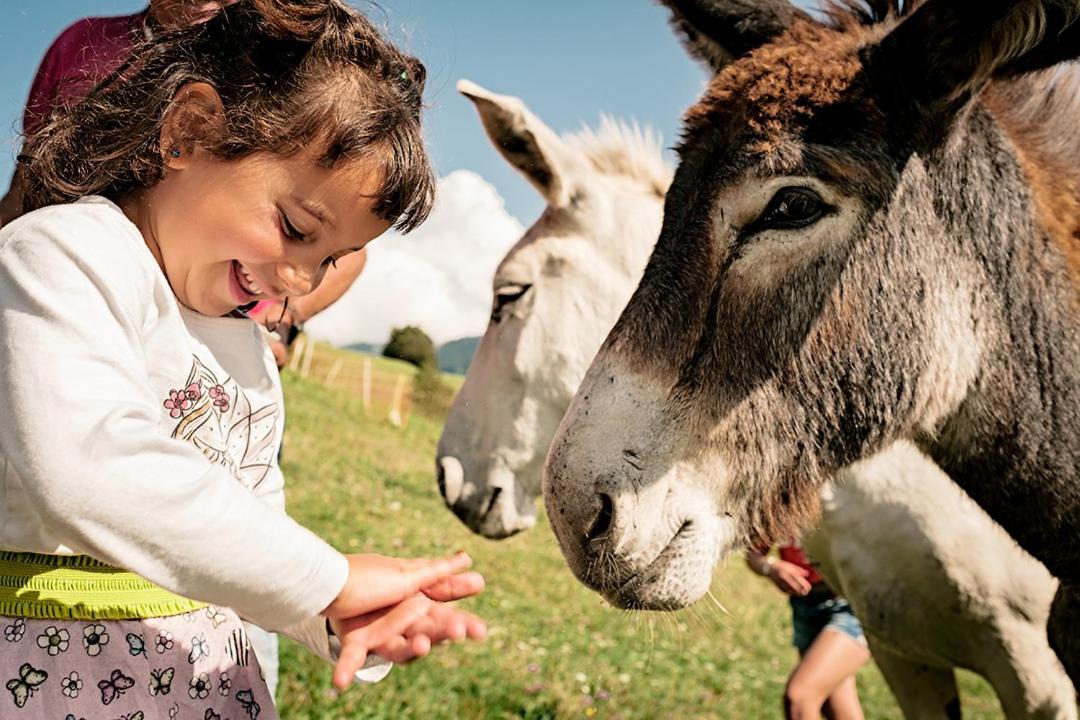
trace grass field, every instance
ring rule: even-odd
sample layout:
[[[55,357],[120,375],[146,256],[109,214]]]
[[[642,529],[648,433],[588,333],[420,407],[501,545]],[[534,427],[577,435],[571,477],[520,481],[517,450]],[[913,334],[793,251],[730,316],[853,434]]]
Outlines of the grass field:
[[[354,395],[323,386],[315,372],[306,380],[286,371],[284,380],[289,415],[283,461],[291,514],[345,552],[367,551],[406,556],[431,555],[466,548],[488,580],[487,593],[465,604],[488,621],[491,635],[485,643],[438,649],[421,663],[396,668],[382,683],[338,693],[331,687],[329,667],[297,646],[284,640],[278,707],[286,720],[323,720],[335,718],[723,718],[748,719],[780,717],[780,696],[795,654],[788,644],[790,628],[786,603],[780,593],[736,559],[716,572],[712,592],[731,614],[706,601],[680,614],[631,614],[611,608],[577,582],[566,567],[543,518],[534,531],[497,543],[470,534],[443,506],[433,478],[434,453],[440,424],[415,413],[403,430],[368,414]],[[868,719],[901,717],[897,707],[876,668],[870,666],[859,675],[860,691]],[[962,672],[961,687],[966,718],[1000,718],[997,700],[983,680]],[[344,363],[359,364],[358,358],[345,356]]]

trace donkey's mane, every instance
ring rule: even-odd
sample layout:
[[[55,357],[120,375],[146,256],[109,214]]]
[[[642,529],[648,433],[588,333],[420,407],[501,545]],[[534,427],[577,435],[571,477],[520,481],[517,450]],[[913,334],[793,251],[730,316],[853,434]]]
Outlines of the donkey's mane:
[[[1080,286],[1080,135],[1075,128],[1080,112],[1080,63],[1067,62],[1037,73],[993,83],[984,94],[984,103],[1015,145],[1019,162],[1031,185],[1037,215],[1041,223],[1062,248],[1076,284]]]
[[[877,26],[906,16],[921,4],[923,0],[872,0],[823,0],[820,11],[834,28],[840,30],[849,30],[855,27]]]
[[[581,153],[595,170],[601,173],[620,176],[646,184],[661,198],[665,195],[672,179],[673,170],[662,154],[662,141],[659,133],[652,128],[639,126],[636,121],[627,123],[602,114],[599,129],[584,127],[580,132],[563,136],[563,140],[575,150]]]
[[[1014,144],[1020,164],[1030,183],[1039,220],[1063,249],[1076,278],[1080,279],[1080,134],[1075,130],[1080,113],[1080,63],[1065,62],[1040,72],[994,81],[985,90],[981,99],[983,105],[995,118]],[[869,35],[896,24],[923,4],[924,0],[824,0],[821,12],[832,29],[848,34]],[[1025,42],[1031,41],[1031,33],[1024,35]]]

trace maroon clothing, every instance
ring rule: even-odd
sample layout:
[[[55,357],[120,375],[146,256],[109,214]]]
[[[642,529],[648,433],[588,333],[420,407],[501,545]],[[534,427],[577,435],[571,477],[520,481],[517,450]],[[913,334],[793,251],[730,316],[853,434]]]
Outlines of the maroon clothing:
[[[796,565],[808,571],[807,579],[813,586],[823,582],[822,576],[818,573],[805,554],[801,546],[795,545],[789,545],[779,547],[779,554],[781,559],[785,561]]]
[[[99,18],[85,18],[76,22],[61,33],[48,50],[35,76],[23,117],[23,131],[28,135],[40,129],[54,111],[75,104],[83,98],[101,81],[120,66],[128,56],[137,41],[144,37],[147,10],[134,15]]]

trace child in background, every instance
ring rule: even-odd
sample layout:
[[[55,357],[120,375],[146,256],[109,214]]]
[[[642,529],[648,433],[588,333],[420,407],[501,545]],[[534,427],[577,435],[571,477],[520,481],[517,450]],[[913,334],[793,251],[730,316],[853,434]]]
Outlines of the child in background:
[[[483,622],[444,603],[480,592],[484,583],[463,554],[436,560],[401,560],[371,555],[342,555],[256,496],[274,468],[281,423],[280,389],[269,352],[256,336],[212,352],[194,329],[241,338],[230,323],[251,323],[229,315],[253,302],[309,293],[336,259],[358,250],[391,226],[407,232],[427,217],[435,184],[419,131],[424,67],[386,42],[364,18],[339,0],[242,0],[202,23],[156,36],[86,99],[51,120],[30,139],[23,156],[26,214],[0,232],[0,399],[7,420],[1,424],[0,572],[21,582],[0,588],[0,614],[8,618],[0,645],[3,717],[276,717],[237,615],[292,636],[335,661],[334,682],[342,688],[372,659],[405,662],[428,653],[432,643],[484,635]]]
[[[768,578],[788,596],[792,611],[793,643],[799,654],[799,662],[792,671],[785,688],[784,703],[785,718],[789,720],[816,720],[824,716],[833,720],[862,720],[863,716],[856,686],[855,674],[871,657],[860,623],[845,600],[837,596],[826,584],[798,545],[780,547],[779,558],[768,555],[768,548],[747,550],[746,557],[747,565],[755,572]]]

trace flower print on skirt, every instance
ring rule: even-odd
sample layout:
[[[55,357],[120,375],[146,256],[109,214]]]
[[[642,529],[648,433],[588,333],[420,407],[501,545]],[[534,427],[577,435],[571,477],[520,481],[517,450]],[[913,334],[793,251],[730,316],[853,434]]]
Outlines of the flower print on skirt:
[[[233,612],[211,606],[180,615],[139,620],[46,620],[0,617],[3,633],[0,643],[0,718],[65,720],[278,720],[275,710],[241,621]]]

